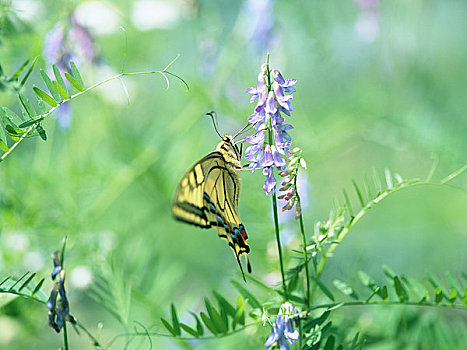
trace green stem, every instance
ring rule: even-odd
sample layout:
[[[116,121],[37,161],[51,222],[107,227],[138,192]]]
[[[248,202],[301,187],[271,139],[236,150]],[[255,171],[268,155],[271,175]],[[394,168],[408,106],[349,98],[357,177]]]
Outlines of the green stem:
[[[69,348],[68,344],[68,340],[67,329],[66,322],[64,322],[63,326],[63,330],[64,346],[64,350],[68,350]]]
[[[274,219],[275,229],[276,239],[279,256],[280,265],[282,281],[283,288],[284,292],[284,296],[285,300],[288,300],[288,296],[286,284],[285,280],[285,276],[283,264],[283,260],[281,244],[278,218],[277,203],[275,189],[272,195],[272,197]]]
[[[178,56],[168,64],[163,70],[157,71],[153,71],[133,72],[125,73],[123,72],[108,78],[92,85],[82,91],[78,92],[71,96],[67,99],[60,102],[57,106],[53,107],[46,113],[35,116],[33,119],[41,119],[38,121],[41,121],[47,117],[64,103],[77,97],[83,94],[115,79],[119,79],[125,76],[142,75],[155,74],[159,74],[163,76],[167,84],[167,89],[170,85],[167,75],[169,75],[178,79],[186,86],[187,90],[190,88],[184,79],[177,75],[167,70],[177,60],[179,56]],[[36,125],[34,124],[26,128],[20,138],[10,147],[8,151],[3,154],[0,158],[0,162],[4,160],[28,135],[32,132]]]
[[[303,221],[303,217],[301,211],[300,213],[299,219],[300,223],[300,227],[302,239],[303,251],[303,255],[305,263],[306,285],[305,305],[308,309],[310,305],[310,282],[308,261],[308,257],[306,247],[306,239]],[[297,198],[299,205],[300,203],[300,199],[297,193]]]

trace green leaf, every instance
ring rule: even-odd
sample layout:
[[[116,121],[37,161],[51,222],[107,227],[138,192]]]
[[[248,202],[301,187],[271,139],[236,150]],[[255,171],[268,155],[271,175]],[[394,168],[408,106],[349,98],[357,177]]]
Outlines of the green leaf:
[[[40,113],[42,114],[46,114],[48,112],[48,108],[42,99],[40,99],[36,102],[38,102],[38,108]]]
[[[354,217],[353,210],[351,204],[350,199],[345,189],[342,189],[347,208],[352,219]]]
[[[186,332],[195,337],[198,338],[200,335],[197,331],[185,324],[181,322],[179,324],[182,329]]]
[[[387,301],[389,299],[388,290],[386,285],[384,285],[381,291],[381,294],[380,295],[383,300]]]
[[[212,334],[217,335],[219,332],[216,328],[214,324],[208,316],[203,312],[202,313],[201,311],[200,316],[203,322],[206,326],[211,332]]]
[[[57,105],[56,101],[50,96],[47,93],[40,89],[35,86],[33,86],[33,89],[34,91],[37,95],[39,97],[51,106],[54,107],[58,106]]]
[[[17,284],[19,284],[19,282],[23,280],[25,276],[26,277],[29,273],[30,272],[28,272],[24,273],[18,280],[17,279],[13,285],[9,287],[9,291],[13,291]]]
[[[20,84],[20,87],[24,86],[24,85],[29,77],[35,66],[38,60],[39,56],[36,56],[34,59],[33,63],[32,63],[27,72],[22,80]]]
[[[364,207],[365,203],[364,202],[363,197],[359,188],[357,184],[353,179],[352,182],[352,183],[355,190],[360,203],[361,207]]]
[[[465,287],[464,292],[463,301],[463,305],[466,306],[467,306],[467,287]]]
[[[450,305],[453,305],[456,300],[457,296],[457,293],[455,289],[451,289],[449,293],[449,298],[448,300]]]
[[[0,150],[2,150],[4,152],[8,152],[9,148],[7,144],[7,142],[6,135],[4,130],[0,125]]]
[[[63,100],[67,100],[68,98],[68,96],[66,90],[63,89],[56,81],[52,81],[52,83],[54,87],[58,93],[62,98]]]
[[[161,320],[163,324],[166,328],[173,336],[177,337],[177,334],[168,321],[167,321],[163,318],[161,316],[160,320]]]
[[[340,280],[337,280],[337,279],[333,281],[334,286],[338,289],[344,294],[351,297],[356,300],[360,299],[359,298],[358,296],[352,288],[346,283]]]
[[[435,302],[438,304],[442,301],[443,297],[443,293],[442,289],[438,287],[437,289],[436,287],[435,294]]]
[[[368,197],[369,199],[373,198],[372,191],[369,179],[366,173],[364,173],[363,176],[365,188],[366,188]]]
[[[233,280],[231,280],[231,282],[233,285],[240,293],[243,297],[248,299],[250,304],[253,308],[261,308],[261,304],[258,301],[253,295],[252,293],[251,293],[245,288],[237,282]]]
[[[328,337],[326,343],[324,347],[324,350],[333,350],[335,345],[335,337],[332,335]]]
[[[77,67],[73,61],[70,61],[70,65],[73,77],[74,77],[79,84],[83,87],[85,87],[85,85],[82,78],[80,73]]]
[[[72,76],[69,73],[65,72],[65,76],[68,81],[79,91],[81,92],[85,90],[84,89],[76,79]]]
[[[448,280],[451,287],[452,288],[456,290],[457,295],[461,296],[462,294],[460,287],[459,289],[460,284],[458,283],[457,282],[453,275],[448,271],[445,273],[447,280]]]
[[[335,301],[335,299],[333,295],[327,287],[320,281],[317,278],[313,277],[312,278],[318,286],[323,293],[330,299],[333,301]]]
[[[28,120],[24,122],[19,125],[19,128],[25,128],[34,124],[38,123],[44,119],[44,117],[38,117],[40,118],[32,119]]]
[[[17,126],[21,124],[23,120],[22,120],[20,116],[19,116],[8,108],[7,107],[3,107],[3,110],[10,121],[14,126]]]
[[[423,304],[427,299],[429,295],[428,291],[427,293],[426,291],[425,293],[419,302],[419,304]]]
[[[21,104],[24,108],[30,118],[34,118],[36,115],[36,113],[32,105],[25,95],[19,93],[19,99]]]
[[[214,291],[213,290],[213,294],[218,301],[221,308],[225,310],[227,314],[231,316],[232,317],[234,317],[236,312],[235,308],[221,295],[218,292]]]
[[[28,58],[23,64],[14,74],[11,79],[13,81],[17,81],[19,77],[29,64],[31,60],[31,58]]]
[[[218,329],[220,333],[222,333],[226,334],[228,330],[228,324],[227,322],[227,326],[224,322],[218,311],[217,311],[215,307],[212,307],[211,310],[212,316],[211,314],[211,319],[215,325],[216,329]]]
[[[35,296],[40,290],[45,280],[45,278],[42,278],[39,282],[34,289],[31,294],[31,296]]]
[[[403,303],[408,300],[407,295],[407,293],[404,288],[398,276],[394,276],[394,284],[397,296],[398,296],[399,300]]]
[[[358,344],[359,333],[357,332],[353,339],[351,346],[351,350],[355,350]]]
[[[219,314],[216,309],[212,306],[208,298],[206,297],[204,298],[207,312],[209,316],[209,317],[219,332],[223,333],[227,330],[224,330],[225,326]]]
[[[383,265],[383,271],[386,276],[391,280],[393,280],[396,275],[395,272],[390,269],[387,265]]]
[[[377,190],[377,195],[381,194],[382,192],[382,186],[381,181],[378,174],[375,167],[374,169],[373,167],[373,181],[375,185],[375,189]]]
[[[36,275],[36,273],[32,273],[20,287],[19,286],[18,292],[19,292],[27,286]]]
[[[49,77],[46,72],[41,69],[40,72],[41,75],[50,93],[57,103],[59,103],[61,100],[60,96],[54,86],[51,79]]]
[[[40,123],[36,125],[36,130],[39,135],[43,141],[46,141],[47,140],[47,136],[45,131],[42,127]]]
[[[387,167],[385,170],[385,177],[387,185],[388,190],[393,188],[392,177],[390,170]]]
[[[0,286],[7,282],[7,281],[11,279],[11,276],[7,276],[7,277],[3,279],[0,283]]]
[[[6,125],[5,129],[8,133],[11,138],[16,142],[19,140],[19,136],[15,129],[10,125]]]
[[[377,294],[380,294],[380,287],[377,287],[370,295],[366,300],[365,302],[367,303],[371,301],[370,300]]]
[[[54,75],[56,79],[56,81],[64,91],[67,91],[67,88],[65,83],[61,75],[60,71],[56,65],[54,63],[52,67],[53,69]]]
[[[201,336],[205,335],[204,334],[204,328],[200,320],[196,314],[192,312],[190,312],[195,319],[196,321],[196,327],[197,333]]]
[[[177,314],[176,309],[173,303],[171,305],[171,309],[172,325],[175,332],[177,336],[181,336],[181,332]]]
[[[240,295],[237,300],[237,309],[232,325],[232,329],[233,327],[234,331],[237,324],[241,324],[244,325],[245,323],[245,319],[244,310],[248,302],[248,298],[247,300],[246,298],[244,302],[242,302]]]

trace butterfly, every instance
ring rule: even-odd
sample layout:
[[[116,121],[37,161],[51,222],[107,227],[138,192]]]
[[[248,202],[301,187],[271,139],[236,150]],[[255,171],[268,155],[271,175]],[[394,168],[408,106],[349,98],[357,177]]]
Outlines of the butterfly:
[[[240,162],[241,152],[234,142],[235,136],[225,135],[218,144],[215,151],[208,154],[191,167],[183,177],[176,190],[172,208],[172,213],[177,220],[203,228],[215,228],[220,238],[226,241],[233,252],[240,268],[244,281],[245,277],[240,258],[244,255],[248,272],[251,273],[251,266],[248,259],[250,248],[247,243],[248,236],[238,214],[238,206],[241,183],[238,173],[242,167]]]

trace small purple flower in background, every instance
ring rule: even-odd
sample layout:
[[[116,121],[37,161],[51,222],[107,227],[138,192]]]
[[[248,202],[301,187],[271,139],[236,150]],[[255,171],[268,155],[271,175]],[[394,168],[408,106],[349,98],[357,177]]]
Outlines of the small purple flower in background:
[[[286,169],[278,174],[285,178],[279,191],[283,193],[277,198],[282,199],[287,203],[282,207],[282,212],[287,211],[292,209],[295,204],[295,218],[297,219],[300,217],[302,208],[301,205],[301,201],[297,191],[297,179],[299,167],[300,166],[305,169],[307,168],[306,162],[302,157],[302,150],[296,146],[291,152],[293,154],[287,158],[287,165]]]
[[[358,18],[355,24],[355,30],[359,38],[363,41],[367,43],[371,43],[375,41],[378,36],[380,31],[379,8],[379,0],[354,0],[359,10]]]
[[[285,80],[282,75],[277,69],[269,70],[269,64],[263,64],[257,80],[257,86],[248,88],[246,92],[252,94],[250,101],[252,103],[258,100],[253,114],[248,119],[249,122],[257,131],[255,135],[245,137],[245,140],[251,144],[245,151],[245,158],[251,162],[249,168],[253,170],[261,168],[266,178],[263,189],[268,196],[275,191],[276,185],[276,180],[274,176],[274,168],[282,170],[285,165],[285,160],[289,155],[289,147],[291,144],[291,138],[287,131],[293,128],[290,124],[284,124],[285,118],[280,114],[283,113],[289,117],[294,108],[290,100],[293,98],[295,79]]]
[[[49,322],[49,326],[53,328],[58,334],[63,327],[66,321],[76,324],[76,320],[69,312],[69,305],[66,294],[65,287],[65,271],[61,265],[58,250],[52,254],[54,268],[51,275],[53,281],[59,274],[59,281],[55,282],[49,298],[46,305],[49,310],[48,316]],[[58,301],[57,300],[58,295],[60,297]]]
[[[66,72],[71,73],[69,63],[71,59],[79,67],[81,63],[93,63],[97,57],[96,51],[91,34],[86,28],[79,24],[74,15],[72,15],[67,23],[59,22],[48,32],[44,41],[44,45],[43,49],[44,55],[49,64],[56,64],[62,74]],[[63,128],[68,128],[70,121],[71,109],[69,103],[66,103],[57,110],[59,125]]]
[[[294,317],[294,313],[295,307],[291,303],[287,302],[282,304],[275,322],[272,327],[272,331],[265,344],[265,347],[268,348],[272,346],[277,342],[279,344],[280,350],[289,350],[290,347],[289,344],[294,344],[299,337],[299,332],[293,329],[293,325],[292,322]]]
[[[257,50],[262,51],[267,47],[271,47],[271,43],[274,39],[273,32],[274,24],[275,20],[273,6],[274,8],[274,0],[246,0],[242,6],[241,12],[243,13],[242,22],[243,23],[242,30],[245,37],[250,40],[253,45]]]

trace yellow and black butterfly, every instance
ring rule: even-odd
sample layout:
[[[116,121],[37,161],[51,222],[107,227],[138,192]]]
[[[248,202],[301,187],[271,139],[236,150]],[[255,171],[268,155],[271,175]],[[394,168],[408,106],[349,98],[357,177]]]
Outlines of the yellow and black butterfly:
[[[241,183],[238,173],[241,168],[241,152],[234,141],[235,136],[225,135],[218,144],[215,151],[210,153],[197,162],[182,178],[176,190],[172,208],[172,213],[177,220],[198,226],[202,228],[215,228],[220,238],[225,239],[233,251],[245,281],[245,278],[240,258],[244,254],[248,271],[251,273],[251,266],[248,260],[249,247],[246,241],[248,237],[244,226],[239,218],[238,206]]]

